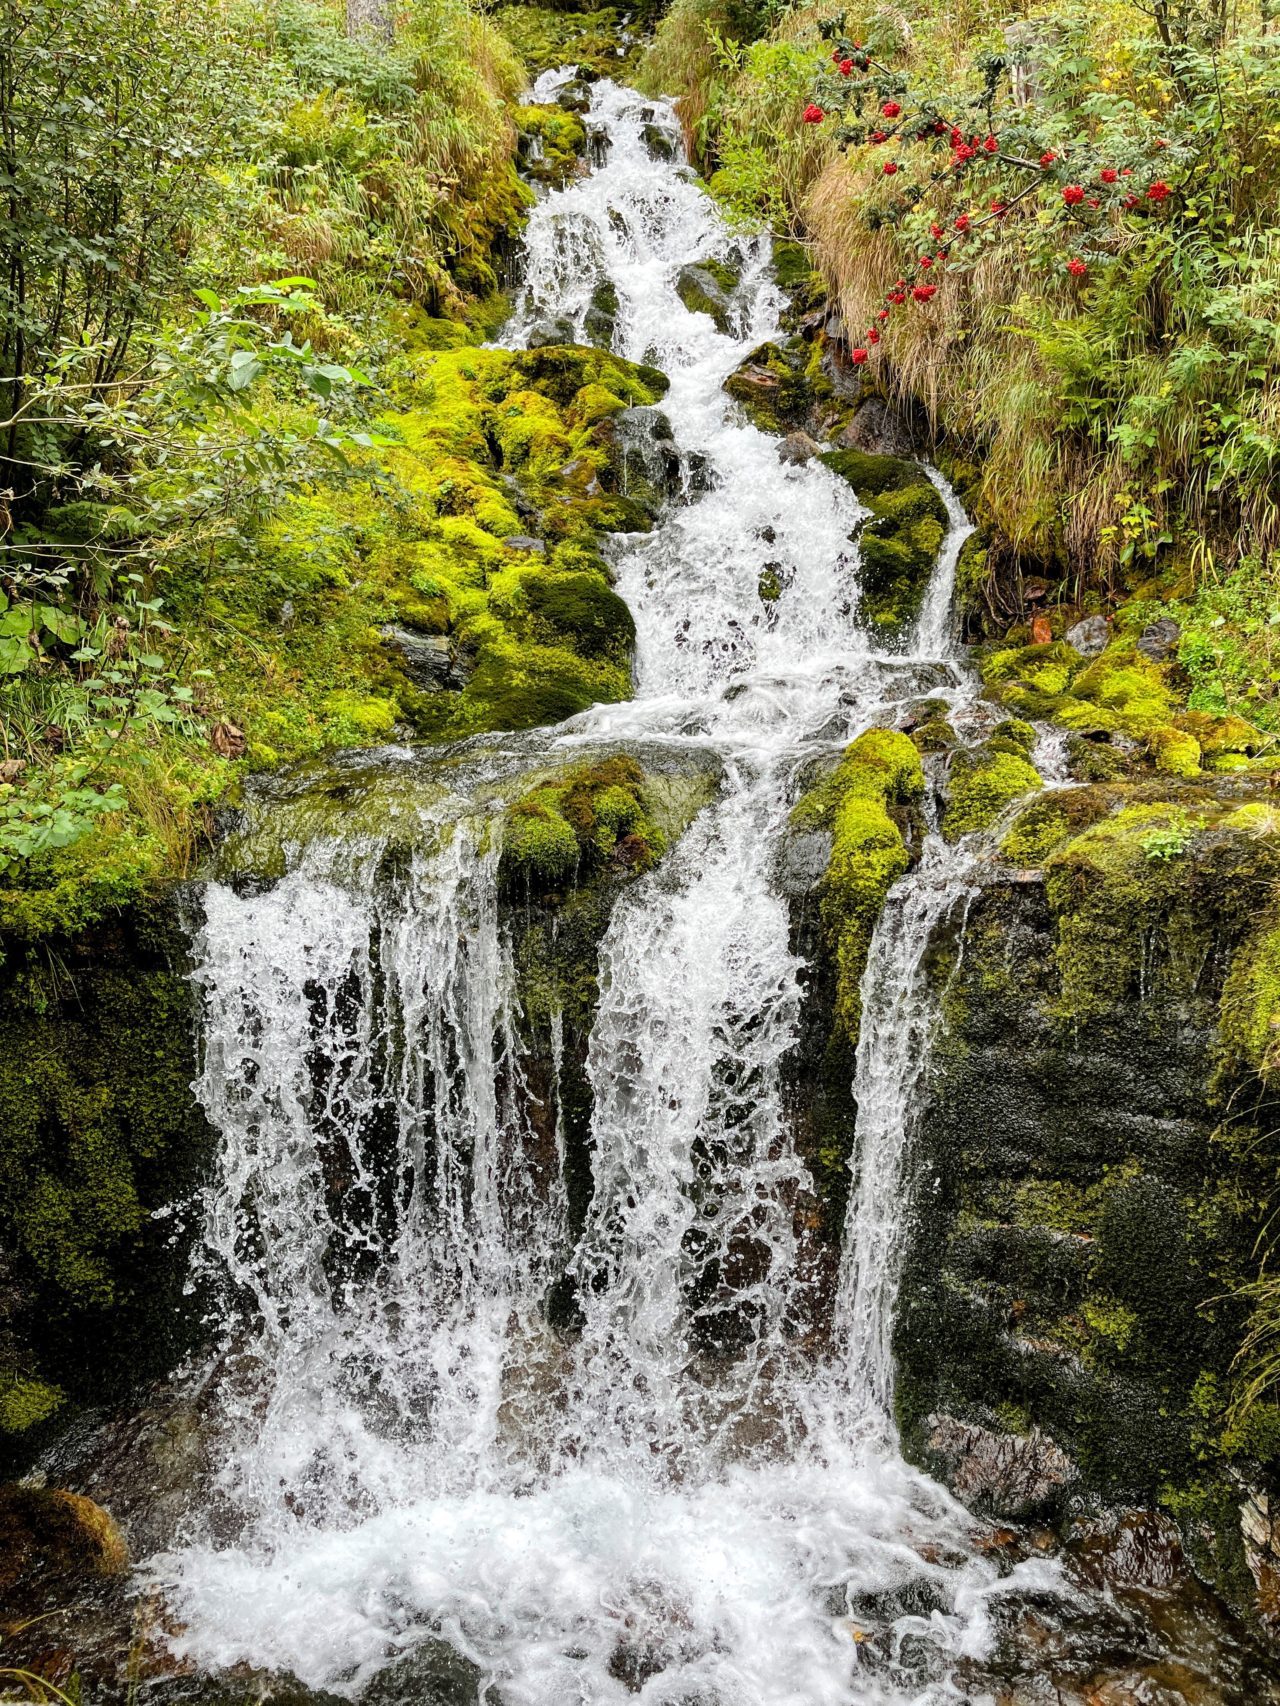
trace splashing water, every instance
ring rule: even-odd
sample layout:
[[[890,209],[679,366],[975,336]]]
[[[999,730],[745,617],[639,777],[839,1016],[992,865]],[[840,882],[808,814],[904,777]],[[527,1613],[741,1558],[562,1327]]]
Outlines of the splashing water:
[[[441,1638],[480,1667],[488,1699],[515,1706],[646,1701],[655,1706],[808,1706],[961,1698],[949,1666],[985,1647],[991,1600],[1043,1565],[1004,1576],[968,1546],[969,1518],[947,1494],[903,1463],[893,1444],[890,1336],[909,1147],[933,1017],[924,962],[933,930],[969,893],[964,855],[931,842],[920,868],[891,893],[866,972],[857,1074],[859,1173],[827,1343],[810,1343],[816,1282],[796,1207],[811,1186],[784,1117],[780,1065],[797,1038],[801,970],[772,872],[801,766],[928,690],[962,704],[972,693],[951,647],[950,596],[967,522],[939,475],[952,523],[912,645],[900,656],[879,653],[857,624],[857,499],[823,465],[783,466],[774,441],[737,418],[720,385],[753,346],[778,332],[767,245],[731,235],[687,167],[649,155],[644,124],[675,125],[670,110],[605,81],[595,86],[591,122],[608,135],[607,165],[540,203],[529,222],[525,292],[509,335],[519,345],[545,316],[584,326],[594,288],[607,277],[620,301],[615,347],[672,375],[664,407],[686,466],[705,458],[710,489],[616,552],[617,580],[637,622],[637,698],[577,717],[554,738],[563,753],[601,738],[712,743],[725,763],[726,786],[662,865],[623,892],[601,947],[600,1003],[590,1046],[594,1193],[577,1248],[568,1248],[562,1135],[535,1131],[524,1113],[513,958],[498,922],[495,837],[464,798],[435,802],[406,840],[313,841],[270,892],[245,895],[211,884],[196,953],[207,1016],[201,1096],[223,1140],[207,1211],[207,1257],[241,1300],[214,1371],[216,1488],[173,1550],[149,1566],[182,1630],[174,1646],[204,1666],[271,1665],[351,1697],[388,1664]],[[675,293],[683,263],[734,253],[742,264],[737,328],[723,334]],[[543,1320],[546,1291],[567,1270],[578,1298],[578,1330],[560,1338]],[[770,604],[758,592],[767,567],[782,589]]]

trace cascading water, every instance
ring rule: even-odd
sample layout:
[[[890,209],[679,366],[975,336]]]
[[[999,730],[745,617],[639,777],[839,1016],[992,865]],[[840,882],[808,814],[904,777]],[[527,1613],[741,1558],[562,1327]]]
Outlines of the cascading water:
[[[620,302],[615,347],[671,374],[665,407],[681,457],[706,460],[708,490],[616,554],[617,585],[637,618],[637,699],[583,714],[555,737],[561,752],[601,739],[713,744],[725,766],[726,786],[661,867],[623,892],[601,949],[601,1000],[590,1047],[594,1194],[576,1250],[567,1250],[562,1139],[539,1138],[521,1118],[515,984],[498,917],[493,832],[465,799],[436,802],[408,838],[314,841],[266,894],[211,886],[197,956],[207,1015],[202,1098],[224,1142],[207,1203],[208,1262],[230,1278],[238,1307],[215,1370],[217,1497],[151,1571],[182,1630],[174,1645],[206,1665],[274,1665],[352,1697],[388,1663],[442,1639],[480,1667],[488,1700],[531,1706],[641,1699],[670,1706],[790,1706],[958,1698],[948,1668],[984,1645],[990,1598],[1017,1581],[970,1551],[966,1514],[893,1449],[889,1336],[910,1134],[932,1019],[923,961],[933,929],[966,895],[965,858],[932,841],[919,869],[891,894],[866,973],[857,1075],[859,1171],[829,1342],[808,1342],[813,1285],[795,1207],[808,1182],[783,1115],[779,1067],[796,1039],[800,972],[772,871],[801,767],[926,690],[968,696],[949,638],[950,587],[967,523],[946,490],[953,520],[913,647],[880,655],[857,624],[856,499],[823,465],[783,466],[774,441],[735,418],[721,381],[778,323],[766,244],[733,238],[686,167],[652,157],[642,138],[654,106],[607,82],[596,85],[591,122],[608,134],[607,166],[542,202],[530,220],[525,295],[509,336],[520,343],[542,317],[584,325],[594,287],[607,277]],[[685,309],[674,287],[680,265],[736,248],[743,263],[738,336]],[[542,1298],[567,1270],[577,1299],[577,1330],[560,1338],[543,1323]],[[758,591],[767,564],[782,592],[767,604]]]

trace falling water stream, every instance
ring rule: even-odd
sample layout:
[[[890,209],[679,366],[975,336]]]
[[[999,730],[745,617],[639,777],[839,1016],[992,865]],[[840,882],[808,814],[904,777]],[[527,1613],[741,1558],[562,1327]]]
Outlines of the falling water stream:
[[[802,768],[927,691],[963,704],[972,693],[950,639],[951,584],[968,523],[939,476],[952,520],[913,644],[887,655],[858,624],[857,499],[823,464],[783,465],[774,441],[739,418],[721,382],[779,323],[767,243],[731,234],[687,166],[649,153],[644,125],[676,126],[669,109],[602,81],[590,119],[608,138],[606,164],[539,203],[528,228],[524,293],[507,340],[520,345],[540,316],[584,322],[594,288],[607,278],[619,296],[615,349],[668,371],[667,413],[685,466],[706,466],[703,494],[615,550],[617,582],[637,621],[636,699],[585,713],[550,736],[553,757],[601,741],[713,747],[725,784],[660,867],[624,889],[601,946],[600,1002],[586,1064],[593,1098],[593,1195],[580,1236],[569,1236],[562,1149],[527,1123],[512,952],[499,923],[495,839],[466,791],[436,790],[394,860],[383,835],[311,839],[265,892],[210,884],[195,954],[206,1013],[201,1099],[221,1137],[220,1168],[207,1196],[204,1262],[240,1298],[208,1381],[216,1472],[210,1497],[148,1573],[164,1590],[179,1651],[205,1667],[271,1666],[351,1697],[387,1666],[445,1643],[479,1667],[487,1700],[518,1706],[644,1701],[669,1706],[806,1706],[967,1698],[950,1679],[957,1660],[985,1648],[994,1596],[1051,1579],[1048,1564],[1001,1573],[971,1546],[972,1521],[948,1494],[900,1459],[891,1420],[891,1325],[910,1170],[909,1147],[933,1020],[923,956],[936,927],[966,907],[972,857],[931,837],[917,869],[890,894],[866,970],[857,1076],[856,1173],[833,1307],[818,1338],[806,1331],[815,1280],[797,1231],[796,1198],[810,1186],[785,1117],[782,1064],[797,1038],[801,977],[775,867]],[[675,277],[689,259],[733,256],[742,268],[737,325],[726,334],[680,302]],[[557,1332],[543,1318],[547,1290],[567,1273],[579,1298],[579,1324]],[[773,603],[758,594],[766,562],[783,588]]]

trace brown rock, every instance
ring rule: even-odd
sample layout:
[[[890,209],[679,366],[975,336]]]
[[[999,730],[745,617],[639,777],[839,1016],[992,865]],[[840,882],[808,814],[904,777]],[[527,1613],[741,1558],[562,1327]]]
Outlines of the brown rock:
[[[246,749],[247,740],[243,731],[230,721],[221,721],[214,726],[211,732],[210,741],[215,752],[224,757],[232,759],[242,756]]]
[[[124,1539],[107,1510],[86,1497],[60,1489],[44,1489],[15,1484],[0,1485],[0,1605],[17,1610],[54,1604],[59,1593],[88,1579],[116,1577],[128,1571],[129,1559]]]
[[[1031,644],[1044,645],[1052,642],[1052,631],[1049,617],[1043,614],[1039,614],[1033,617],[1030,627]]]
[[[967,1505],[1009,1520],[1019,1520],[1053,1504],[1077,1478],[1076,1466],[1048,1435],[1033,1427],[1027,1435],[1001,1434],[943,1413],[929,1417],[928,1447],[941,1464],[946,1482]]]

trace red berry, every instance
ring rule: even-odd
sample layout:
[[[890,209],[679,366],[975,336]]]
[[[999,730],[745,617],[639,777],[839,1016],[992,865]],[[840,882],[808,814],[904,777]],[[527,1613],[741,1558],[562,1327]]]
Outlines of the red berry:
[[[944,234],[943,228],[938,223],[934,222],[930,224],[930,233],[936,239],[941,239]]]
[[[868,350],[863,347],[859,347],[852,350],[851,354],[851,358],[854,363],[859,365],[865,363],[868,359]]]
[[[1070,184],[1063,188],[1062,195],[1064,203],[1069,206],[1076,206],[1085,200],[1085,191],[1080,185]]]
[[[873,326],[868,329],[866,336],[867,342],[871,345],[876,345],[880,340],[880,332],[877,327]]]
[[[902,110],[898,102],[890,100],[885,102],[882,106],[881,111],[884,117],[892,119],[898,117]]]
[[[803,110],[802,121],[807,124],[816,124],[822,122],[825,116],[824,110],[818,105],[811,103]]]
[[[915,301],[922,303],[928,302],[936,293],[937,286],[930,284],[922,284],[914,287],[912,294]]]
[[[1040,158],[1040,164],[1042,168],[1047,169],[1055,163],[1057,156],[1055,152],[1050,150],[1043,153]]]
[[[959,215],[955,222],[955,227],[958,231],[963,232],[968,231],[970,224],[970,217],[966,214]]]
[[[1147,194],[1148,198],[1157,201],[1163,200],[1171,193],[1168,184],[1162,181],[1155,181],[1148,189]]]
[[[982,146],[985,151],[989,154],[994,154],[998,151],[999,145],[997,139],[994,135],[989,134],[985,139]]]
[[[1086,263],[1078,257],[1073,257],[1068,263],[1068,269],[1069,273],[1076,277],[1083,277],[1087,275],[1088,267]]]
[[[877,318],[883,322],[889,318],[889,310],[886,308],[882,308],[878,313]]]
[[[893,176],[898,172],[899,168],[897,163],[893,161],[886,161],[883,166],[883,174],[887,176]]]
[[[1100,206],[1100,202],[1099,198],[1090,196],[1088,199],[1088,205],[1092,208],[1097,208]]]
[[[845,58],[839,62],[838,68],[842,76],[849,77],[852,73],[854,67],[852,59]]]
[[[990,212],[997,218],[1002,218],[1006,210],[1005,204],[997,199],[990,202]]]
[[[1103,167],[1100,173],[1100,179],[1103,184],[1113,184],[1117,182],[1119,174],[1117,169],[1110,167]]]
[[[880,130],[876,130],[870,133],[869,141],[873,143],[882,143],[889,139],[886,133]]]

